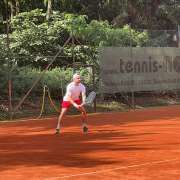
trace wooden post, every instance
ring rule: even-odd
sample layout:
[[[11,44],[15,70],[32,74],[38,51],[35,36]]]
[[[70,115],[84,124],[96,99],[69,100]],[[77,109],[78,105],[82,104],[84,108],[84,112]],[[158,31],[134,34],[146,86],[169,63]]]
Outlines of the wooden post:
[[[95,70],[93,65],[91,66],[92,68],[92,72],[93,80],[92,78],[93,82],[93,90],[95,90]],[[97,108],[96,110],[96,99],[95,97],[94,104],[94,110],[96,113]]]
[[[178,25],[177,32],[177,45],[180,49],[180,25]]]
[[[12,120],[12,81],[11,70],[10,59],[9,55],[10,49],[9,32],[9,25],[8,10],[8,0],[6,2],[6,33],[7,39],[6,37],[7,43],[7,55],[8,71],[8,99],[9,105],[8,110],[10,119]]]

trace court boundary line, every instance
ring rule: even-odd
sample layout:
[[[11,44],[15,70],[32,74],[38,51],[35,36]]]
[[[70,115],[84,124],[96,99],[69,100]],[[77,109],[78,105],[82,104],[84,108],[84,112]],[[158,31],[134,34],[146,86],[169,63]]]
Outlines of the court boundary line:
[[[89,172],[76,174],[67,175],[63,175],[63,176],[46,178],[43,180],[57,180],[69,178],[74,177],[82,176],[91,175],[103,173],[114,171],[122,169],[126,169],[145,166],[152,165],[154,165],[164,163],[175,161],[176,161],[180,160],[177,158],[173,158],[175,159],[168,159],[159,161],[149,162],[144,163],[140,164],[129,165],[127,166],[123,166],[115,168],[113,168],[102,170]]]
[[[159,109],[168,108],[174,106],[178,106],[176,107],[180,106],[179,104],[175,104],[175,105],[158,106],[145,108],[136,109],[135,111],[134,110],[130,111],[132,110],[128,111],[130,110],[126,111],[115,111],[105,112],[107,111],[102,112],[98,112],[88,113],[88,116],[98,115],[105,114],[109,114],[126,113],[138,111],[143,111],[154,109],[155,111]],[[28,118],[30,117],[25,118],[15,119],[11,121],[12,120],[4,120],[0,121],[0,125],[2,123],[7,123],[20,122],[29,121],[44,120],[48,120],[53,118],[55,117],[56,119],[58,115],[53,115],[53,116],[41,118],[37,119],[38,118]],[[69,117],[67,116],[72,117],[77,117],[81,115],[79,114],[70,114],[65,116]]]
[[[55,115],[51,117],[46,117],[42,118],[44,117],[37,119],[39,118],[24,118],[20,119],[8,120],[4,120],[0,121],[0,125],[2,123],[12,123],[21,122],[32,121],[51,120],[52,118],[56,118],[57,120],[58,116],[59,115],[55,116]],[[78,114],[76,115],[66,115],[67,119],[69,116],[71,118],[76,117],[80,117],[81,115],[82,114]],[[90,116],[102,114],[103,113],[98,113],[100,112],[96,113],[91,113],[87,115]]]

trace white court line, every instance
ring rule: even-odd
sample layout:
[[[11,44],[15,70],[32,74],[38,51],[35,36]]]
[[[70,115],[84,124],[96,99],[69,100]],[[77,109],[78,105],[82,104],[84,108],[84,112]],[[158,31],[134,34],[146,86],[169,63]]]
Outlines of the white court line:
[[[42,121],[40,120],[44,121],[42,120],[48,120],[54,118],[58,118],[56,117],[48,117],[44,118],[38,118],[40,119],[36,118],[31,118],[27,119],[29,118],[23,119],[25,118],[21,119],[7,120],[0,121],[0,123],[15,123],[20,122],[33,121]]]
[[[56,116],[40,118],[27,118],[29,117],[20,119],[9,120],[6,120],[0,121],[0,125],[2,123],[11,123],[22,122],[30,121],[34,121],[38,120],[36,121],[43,120],[41,121],[46,120],[50,120],[54,118],[57,119],[58,117],[58,115],[56,115]],[[76,115],[66,115],[67,119],[69,116],[71,118],[76,117],[80,117],[81,115],[82,114],[78,114]],[[102,113],[91,113],[89,114],[88,115],[88,116],[92,116],[97,115]]]
[[[90,175],[96,174],[109,172],[122,169],[126,169],[131,168],[144,166],[163,163],[174,161],[180,160],[176,158],[174,159],[170,159],[159,161],[150,162],[139,164],[131,165],[127,166],[123,166],[115,168],[107,169],[103,170],[95,171],[84,173],[75,174],[69,175],[64,175],[60,177],[55,177],[43,179],[46,180],[55,180],[64,179],[68,178],[81,176]]]

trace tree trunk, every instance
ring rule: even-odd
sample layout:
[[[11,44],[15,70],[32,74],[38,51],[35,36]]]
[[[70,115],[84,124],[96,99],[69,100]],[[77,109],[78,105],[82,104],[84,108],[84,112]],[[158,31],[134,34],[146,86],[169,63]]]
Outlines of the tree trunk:
[[[102,20],[101,13],[102,8],[102,4],[101,0],[99,0],[98,5],[97,14],[98,12],[98,20],[101,21]]]
[[[15,14],[18,15],[20,10],[20,7],[19,0],[15,0]]]
[[[15,14],[15,10],[14,5],[12,0],[9,0],[8,3],[10,7],[10,11],[11,9],[10,14],[11,19],[13,19],[13,18]]]
[[[46,16],[46,20],[50,20],[49,19],[52,13],[52,0],[48,0],[47,9]]]

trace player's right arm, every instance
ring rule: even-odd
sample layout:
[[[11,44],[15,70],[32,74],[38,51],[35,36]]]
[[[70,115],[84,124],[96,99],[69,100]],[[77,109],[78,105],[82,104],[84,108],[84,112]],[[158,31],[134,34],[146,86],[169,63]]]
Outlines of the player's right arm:
[[[79,105],[74,102],[71,96],[68,95],[68,100],[74,107],[78,109],[79,107]]]
[[[67,91],[66,89],[67,93],[66,91],[67,95],[67,98],[70,103],[76,108],[78,109],[79,107],[79,105],[75,103],[73,99],[72,98],[72,91],[70,86],[67,86]]]

